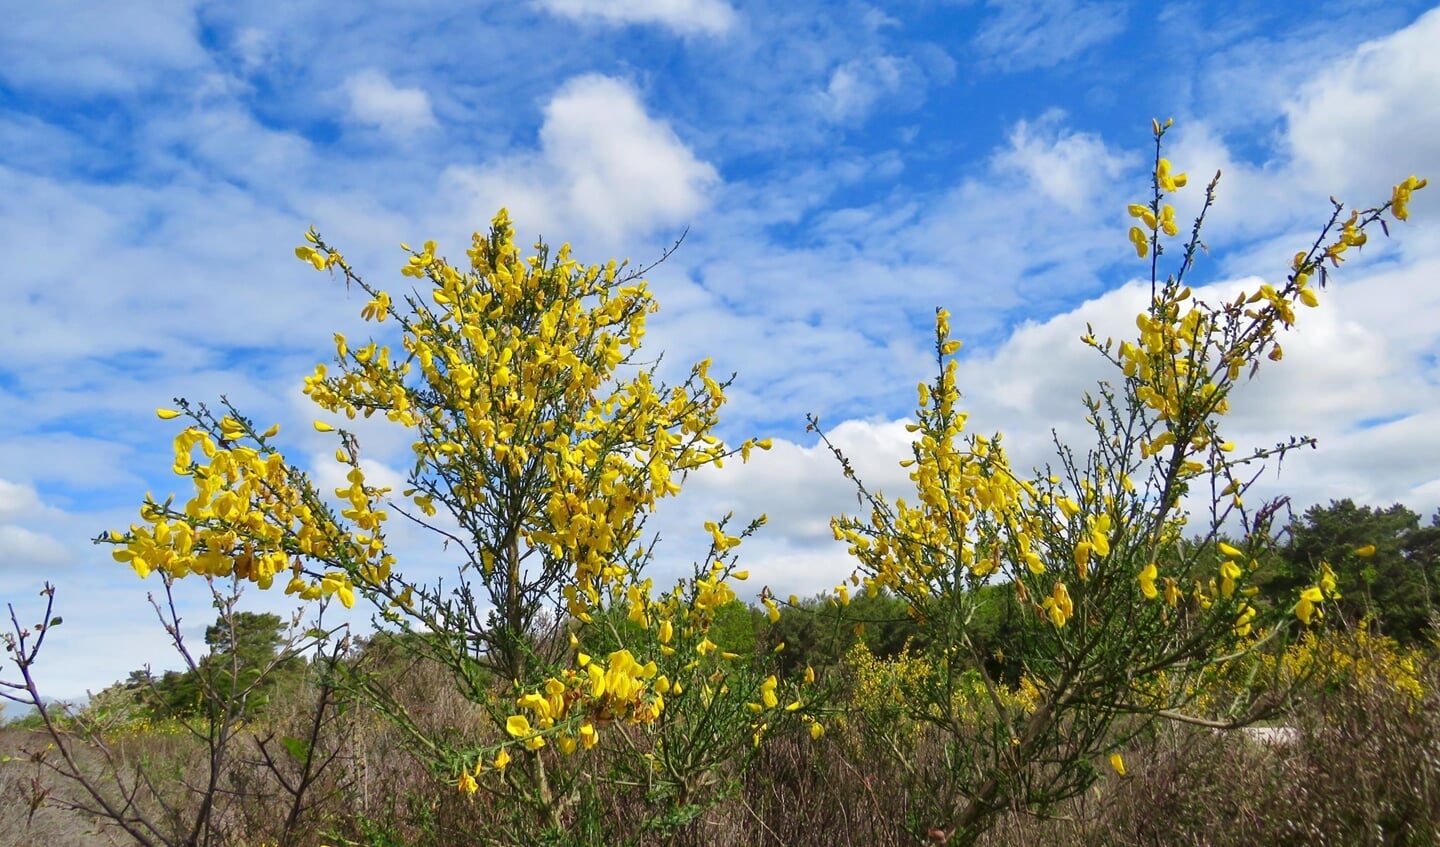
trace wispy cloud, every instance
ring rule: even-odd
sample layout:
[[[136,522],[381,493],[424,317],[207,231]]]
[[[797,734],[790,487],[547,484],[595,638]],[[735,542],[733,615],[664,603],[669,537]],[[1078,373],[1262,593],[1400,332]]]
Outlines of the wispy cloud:
[[[816,96],[822,112],[833,121],[840,122],[863,119],[881,97],[892,97],[902,92],[907,76],[914,77],[914,69],[909,63],[892,56],[885,55],[866,60],[851,60],[837,67],[831,75],[826,88]]]
[[[594,20],[613,25],[638,24],[658,24],[683,35],[723,35],[735,24],[736,12],[725,0],[538,0],[538,5],[557,15],[583,20]]]
[[[1127,9],[1124,3],[1082,3],[1075,0],[987,0],[986,8],[995,11],[981,26],[971,44],[1001,71],[1021,71],[1052,67],[1074,60],[1088,50],[1109,40],[1125,30]]]
[[[135,93],[164,82],[168,74],[188,72],[205,64],[204,52],[197,40],[196,4],[188,0],[160,0],[152,3],[128,5],[95,4],[76,0],[58,0],[29,6],[23,13],[11,16],[6,26],[0,29],[0,77],[17,86],[87,98]]]

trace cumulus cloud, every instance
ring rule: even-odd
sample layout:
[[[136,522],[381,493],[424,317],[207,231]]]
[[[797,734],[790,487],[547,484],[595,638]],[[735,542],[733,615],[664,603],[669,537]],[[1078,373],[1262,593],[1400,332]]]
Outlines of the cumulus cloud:
[[[0,525],[0,560],[6,567],[51,568],[70,563],[70,556],[64,545],[58,540],[48,535],[19,526]]]
[[[1416,457],[1440,455],[1440,436],[1424,428],[1440,411],[1440,393],[1433,368],[1421,363],[1435,353],[1433,334],[1425,328],[1440,310],[1440,295],[1425,289],[1440,266],[1434,259],[1404,269],[1346,277],[1322,294],[1322,309],[1301,311],[1296,332],[1283,334],[1284,361],[1263,367],[1255,380],[1238,384],[1224,431],[1243,449],[1270,446],[1294,434],[1318,437],[1321,452],[1300,454],[1285,464],[1283,475],[1266,477],[1267,492],[1292,494],[1298,504],[1349,496],[1384,504],[1401,500],[1423,511],[1440,505],[1433,493],[1440,469]],[[1090,324],[1099,338],[1134,336],[1133,316],[1145,307],[1149,284],[1131,283],[1048,320],[1023,325],[994,353],[964,361],[958,376],[976,429],[1004,428],[1015,463],[1025,468],[1051,460],[1049,431],[1053,426],[1064,441],[1083,444],[1088,432],[1079,395],[1102,379],[1117,381],[1118,373],[1076,339]],[[1255,290],[1263,280],[1248,277],[1195,289],[1195,296],[1213,303],[1231,299],[1241,290]]]
[[[0,478],[0,571],[11,571],[52,569],[71,563],[73,558],[65,546],[51,532],[38,530],[32,527],[43,525],[48,531],[63,517],[63,513],[45,504],[34,487]]]
[[[1434,48],[1440,41],[1440,10],[1435,8],[1401,31],[1362,45],[1344,60],[1326,67],[1300,90],[1287,109],[1286,141],[1300,173],[1331,190],[1359,190],[1371,195],[1406,177],[1394,171],[1398,162],[1423,174],[1440,172],[1440,109],[1426,107],[1440,87],[1440,52]]]
[[[34,512],[40,508],[39,496],[33,487],[9,481],[0,478],[0,524],[13,522]]]
[[[538,0],[539,5],[554,14],[574,19],[599,21],[611,25],[654,24],[666,27],[682,35],[723,35],[734,25],[737,16],[733,8],[723,0]]]
[[[370,69],[353,74],[346,79],[344,87],[349,100],[349,117],[355,122],[377,128],[389,135],[405,138],[437,125],[428,96],[421,88],[398,88],[386,75],[376,70]]]
[[[769,522],[741,548],[743,561],[753,567],[756,576],[782,597],[792,593],[807,596],[834,586],[855,568],[841,544],[835,542],[830,527],[831,516],[868,514],[868,509],[858,501],[856,484],[843,476],[841,464],[824,444],[805,445],[777,438],[769,452],[754,452],[749,463],[732,462],[719,469],[707,468],[691,475],[676,501],[662,503],[652,527],[661,532],[660,560],[668,563],[666,576],[683,576],[689,563],[704,558],[710,538],[701,525],[734,512],[731,528],[743,527],[763,513]],[[910,435],[905,429],[906,419],[890,421],[849,420],[827,430],[827,437],[845,455],[870,490],[901,497],[914,487],[899,462],[911,455]],[[758,592],[763,583],[757,581],[751,588]]]
[[[1291,496],[1296,509],[1342,497],[1383,505],[1401,501],[1427,515],[1440,505],[1440,467],[1418,458],[1440,455],[1440,374],[1415,368],[1416,353],[1438,346],[1419,320],[1404,320],[1405,303],[1430,316],[1440,310],[1440,293],[1427,284],[1440,270],[1440,259],[1331,286],[1319,310],[1302,310],[1298,332],[1284,336],[1285,360],[1262,368],[1256,380],[1240,384],[1222,430],[1246,452],[1301,434],[1319,438],[1319,451],[1295,454],[1280,467],[1272,463],[1255,496]],[[705,554],[701,523],[733,510],[738,526],[765,512],[771,522],[741,549],[757,575],[778,593],[808,595],[835,585],[856,566],[828,530],[831,515],[868,513],[828,448],[777,439],[771,452],[754,454],[750,463],[695,473],[674,505],[661,507],[665,560],[687,562]],[[1121,375],[1078,339],[1090,324],[1100,338],[1134,336],[1134,316],[1146,307],[1150,286],[1135,281],[1049,319],[1024,323],[991,352],[963,358],[957,377],[972,432],[1002,432],[1013,466],[1023,471],[1057,464],[1054,437],[1083,454],[1093,439],[1080,398],[1103,380],[1117,382]],[[900,460],[910,456],[910,435],[899,421],[846,420],[828,433],[870,489],[894,498],[914,491]],[[1241,290],[1254,290],[1263,280],[1248,277],[1198,288],[1194,296],[1213,303],[1232,298]]]
[[[1021,120],[1011,130],[1008,146],[995,156],[995,165],[1002,170],[1014,170],[1024,175],[1031,187],[1072,212],[1079,212],[1090,206],[1097,191],[1120,175],[1131,162],[1127,156],[1111,152],[1101,138],[1092,134],[1065,130],[1061,125],[1063,113],[1053,109],[1033,123]]]
[[[592,73],[567,81],[544,107],[538,150],[507,156],[479,168],[453,167],[445,177],[471,206],[473,219],[484,219],[503,202],[530,232],[537,226],[574,233],[577,227],[611,244],[660,226],[681,224],[705,208],[708,192],[720,182],[715,167],[698,159],[666,122],[649,116],[635,89],[628,82]]]

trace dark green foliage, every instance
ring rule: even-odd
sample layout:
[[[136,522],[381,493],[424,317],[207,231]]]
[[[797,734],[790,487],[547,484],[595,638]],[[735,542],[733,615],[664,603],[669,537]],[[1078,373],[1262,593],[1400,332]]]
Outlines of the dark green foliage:
[[[1440,513],[1433,518],[1430,526],[1420,527],[1420,516],[1399,503],[1384,509],[1357,505],[1346,499],[1308,509],[1301,520],[1292,524],[1290,541],[1284,552],[1289,572],[1273,584],[1292,592],[1298,586],[1310,583],[1321,562],[1328,562],[1338,577],[1342,599],[1338,602],[1342,617],[1349,623],[1368,618],[1384,633],[1406,643],[1425,642],[1433,633],[1432,622],[1440,601]],[[1377,550],[1369,559],[1357,556],[1353,551],[1372,544]]]
[[[785,675],[809,665],[817,669],[838,663],[845,653],[859,641],[864,641],[872,653],[881,658],[891,658],[900,653],[916,635],[915,623],[904,601],[887,594],[872,597],[860,592],[843,608],[826,595],[818,595],[781,608],[780,619],[769,628],[772,644],[785,643],[785,649],[780,655],[781,667]]]
[[[170,671],[153,680],[146,670],[131,672],[125,687],[135,690],[142,703],[158,717],[191,716],[206,713],[217,718],[219,709],[228,707],[231,717],[247,717],[263,712],[275,691],[299,682],[305,666],[303,658],[293,655],[279,656],[285,644],[282,619],[271,613],[234,612],[227,622],[225,614],[206,630],[206,643],[211,652],[199,660],[195,668],[184,672]]]

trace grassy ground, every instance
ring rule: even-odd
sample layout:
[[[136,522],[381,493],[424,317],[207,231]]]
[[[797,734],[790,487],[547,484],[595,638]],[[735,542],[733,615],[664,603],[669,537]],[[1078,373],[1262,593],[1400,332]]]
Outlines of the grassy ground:
[[[1099,782],[1084,795],[1036,814],[1006,813],[980,843],[990,845],[1161,847],[1165,845],[1440,845],[1440,675],[1433,660],[1419,669],[1424,688],[1399,690],[1382,676],[1328,684],[1299,701],[1283,720],[1293,730],[1268,740],[1246,733],[1219,733],[1203,727],[1166,724],[1132,742],[1124,752],[1128,776],[1120,777],[1101,761]],[[912,832],[925,832],[934,797],[918,787],[904,765],[875,754],[863,736],[837,728],[819,742],[780,738],[767,744],[737,793],[680,834],[676,845],[784,845],[830,847],[916,843]],[[291,843],[297,846],[354,844],[385,846],[490,844],[496,817],[483,801],[471,802],[434,780],[405,753],[389,727],[360,715],[344,728],[332,769],[318,782]],[[0,845],[108,847],[130,842],[53,802],[69,788],[26,759],[27,752],[45,749],[45,737],[12,729],[0,733],[0,750],[13,758],[0,766]],[[300,720],[302,708],[246,734],[222,783],[224,804],[215,844],[256,846],[276,841],[287,802],[272,773],[260,765],[256,733],[286,732],[285,720]],[[156,734],[130,742],[126,760],[193,780],[198,746]],[[454,727],[465,721],[464,703],[428,689],[441,681],[410,673],[403,691],[408,708],[425,724]],[[597,813],[624,815],[620,807]]]

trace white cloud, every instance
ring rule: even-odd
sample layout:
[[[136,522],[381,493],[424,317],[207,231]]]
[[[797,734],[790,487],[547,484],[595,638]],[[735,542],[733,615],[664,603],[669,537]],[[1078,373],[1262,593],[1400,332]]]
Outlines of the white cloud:
[[[427,93],[419,88],[399,88],[384,74],[376,70],[369,69],[350,75],[344,83],[349,102],[349,116],[356,122],[375,127],[392,136],[406,138],[437,125]]]
[[[165,0],[136,4],[95,3],[84,0],[52,0],[41,3],[24,3],[7,7],[5,27],[0,27],[0,77],[21,85],[51,90],[70,90],[87,94],[131,93],[163,80],[168,75],[206,65],[205,53],[197,38],[196,4],[190,0]]]
[[[540,6],[555,14],[574,19],[598,20],[611,25],[642,24],[655,24],[669,28],[682,35],[706,34],[711,35],[723,35],[734,25],[737,16],[733,8],[723,0],[537,0]]]
[[[21,525],[22,521],[29,523],[56,517],[59,512],[44,505],[34,487],[0,479],[0,570],[19,569],[51,569],[70,563],[71,557],[63,544],[51,535]]]
[[[0,479],[0,524],[13,522],[40,509],[41,503],[38,495],[33,487]]]
[[[248,71],[253,71],[266,65],[274,59],[276,50],[275,40],[270,33],[257,27],[243,27],[236,33],[233,43],[233,48],[238,55],[244,68]]]
[[[1075,58],[1089,48],[1112,38],[1125,30],[1125,6],[1111,3],[1078,3],[1074,0],[988,0],[987,8],[998,9],[998,13],[986,21],[971,43],[981,54],[1002,71],[1018,71],[1051,67]]]
[[[20,526],[0,525],[0,561],[8,567],[19,567],[41,569],[51,569],[70,563],[71,557],[63,544],[53,537]]]
[[[709,542],[702,523],[734,513],[730,529],[742,528],[763,513],[769,522],[740,548],[742,561],[752,569],[754,593],[766,584],[781,597],[794,593],[805,597],[834,586],[855,568],[842,545],[833,540],[829,519],[840,514],[868,515],[868,508],[857,502],[855,483],[844,477],[838,459],[822,444],[805,446],[777,438],[769,452],[754,451],[749,463],[729,462],[722,469],[707,468],[691,475],[676,500],[662,503],[651,526],[661,532],[660,560],[671,564],[665,576],[682,576],[689,562],[702,560]],[[826,430],[830,441],[842,451],[870,490],[903,497],[913,486],[899,462],[912,454],[905,420],[871,421],[849,420]]]
[[[817,94],[817,103],[823,115],[833,122],[863,121],[880,99],[898,94],[907,80],[914,86],[917,75],[909,62],[892,56],[884,55],[868,59],[856,59],[843,63],[832,72],[825,90]]]
[[[453,167],[445,175],[470,209],[470,219],[484,220],[503,203],[526,232],[584,231],[611,244],[662,226],[684,223],[705,208],[710,190],[720,182],[715,167],[698,159],[666,122],[649,116],[631,84],[594,73],[565,82],[545,107],[538,150],[508,156],[479,168]]]
[[[1402,502],[1425,515],[1440,506],[1440,369],[1416,367],[1416,355],[1440,349],[1430,328],[1440,309],[1440,292],[1427,282],[1440,273],[1440,258],[1413,266],[1359,277],[1327,289],[1320,309],[1302,311],[1295,332],[1284,335],[1285,360],[1264,367],[1255,381],[1241,384],[1234,394],[1234,409],[1221,425],[1244,453],[1302,433],[1319,438],[1319,451],[1304,450],[1286,460],[1281,474],[1273,462],[1254,497],[1290,495],[1297,510],[1343,496],[1380,505]],[[771,522],[741,548],[758,588],[764,583],[780,594],[811,595],[843,580],[855,566],[828,530],[831,515],[868,513],[827,448],[776,439],[773,451],[753,454],[751,463],[695,473],[676,502],[661,507],[662,559],[687,562],[705,553],[700,524],[733,510],[738,527],[762,512]],[[1148,301],[1149,284],[1130,283],[1043,322],[1025,322],[991,352],[963,358],[957,377],[970,432],[1002,432],[1013,466],[1023,471],[1057,462],[1051,429],[1082,457],[1093,436],[1080,397],[1102,379],[1117,381],[1120,374],[1078,339],[1090,323],[1100,338],[1134,336],[1134,317]],[[849,457],[866,486],[891,498],[910,495],[914,488],[898,461],[910,455],[907,421],[846,420],[828,429],[831,439]],[[1196,289],[1195,296],[1213,302],[1232,298],[1241,287],[1252,291],[1261,281],[1251,277]],[[1398,416],[1398,420],[1376,423],[1376,416]]]
[[[1384,273],[1353,274],[1324,292],[1320,309],[1300,311],[1295,331],[1281,335],[1285,360],[1262,368],[1254,381],[1239,383],[1223,427],[1242,450],[1270,446],[1294,434],[1319,438],[1319,453],[1304,452],[1287,461],[1278,480],[1272,470],[1265,487],[1271,494],[1293,494],[1297,504],[1347,497],[1383,504],[1402,501],[1424,512],[1440,504],[1433,493],[1440,475],[1440,436],[1425,428],[1440,409],[1440,375],[1421,361],[1437,351],[1432,328],[1440,310],[1440,296],[1428,282],[1440,269],[1440,260],[1432,260]],[[1133,316],[1144,308],[1149,285],[1130,284],[1042,323],[1025,324],[991,355],[964,361],[959,378],[975,429],[1005,428],[1013,459],[1022,468],[1050,460],[1049,427],[1055,426],[1064,440],[1083,444],[1087,431],[1079,397],[1099,379],[1117,380],[1118,374],[1077,339],[1089,323],[1100,338],[1134,336]],[[1254,290],[1262,280],[1252,278],[1197,288],[1194,296],[1214,303],[1233,298],[1240,289]],[[1373,421],[1390,417],[1401,420],[1376,426]]]
[[[1115,180],[1131,163],[1130,157],[1111,152],[1100,137],[1088,133],[1067,131],[1059,125],[1064,115],[1054,109],[1033,123],[1022,120],[1015,125],[1009,137],[1009,145],[996,156],[995,165],[1002,170],[1012,169],[1024,174],[1031,187],[1072,212],[1079,212],[1089,207],[1098,191]]]
[[[1262,137],[1260,154],[1244,152],[1244,145],[1255,145],[1254,122],[1273,119],[1273,108],[1246,120],[1206,110],[1203,117],[1181,120],[1167,140],[1170,159],[1190,173],[1192,186],[1176,197],[1177,214],[1184,220],[1199,211],[1203,182],[1220,169],[1223,173],[1209,230],[1212,240],[1260,242],[1223,260],[1227,270],[1279,269],[1296,249],[1312,240],[1329,209],[1327,199],[1333,195],[1351,207],[1362,208],[1388,200],[1391,186],[1413,173],[1423,176],[1440,172],[1440,112],[1429,93],[1440,85],[1440,56],[1431,46],[1440,36],[1440,9],[1423,15],[1409,27],[1336,56],[1307,74],[1299,75],[1286,46],[1249,45],[1251,55],[1244,66],[1230,65],[1210,72],[1211,83],[1230,92],[1259,85],[1285,116],[1269,137]],[[1431,188],[1414,196],[1414,221],[1406,230],[1403,249],[1412,250],[1440,206]],[[1283,85],[1267,69],[1284,67]]]
[[[1399,173],[1396,168],[1410,169],[1423,174],[1440,175],[1440,109],[1433,108],[1434,93],[1440,86],[1440,8],[1421,16],[1414,24],[1389,36],[1366,43],[1342,61],[1326,67],[1299,91],[1286,110],[1288,124],[1285,137],[1299,173],[1332,191],[1360,191],[1370,196],[1405,178],[1411,172]]]

